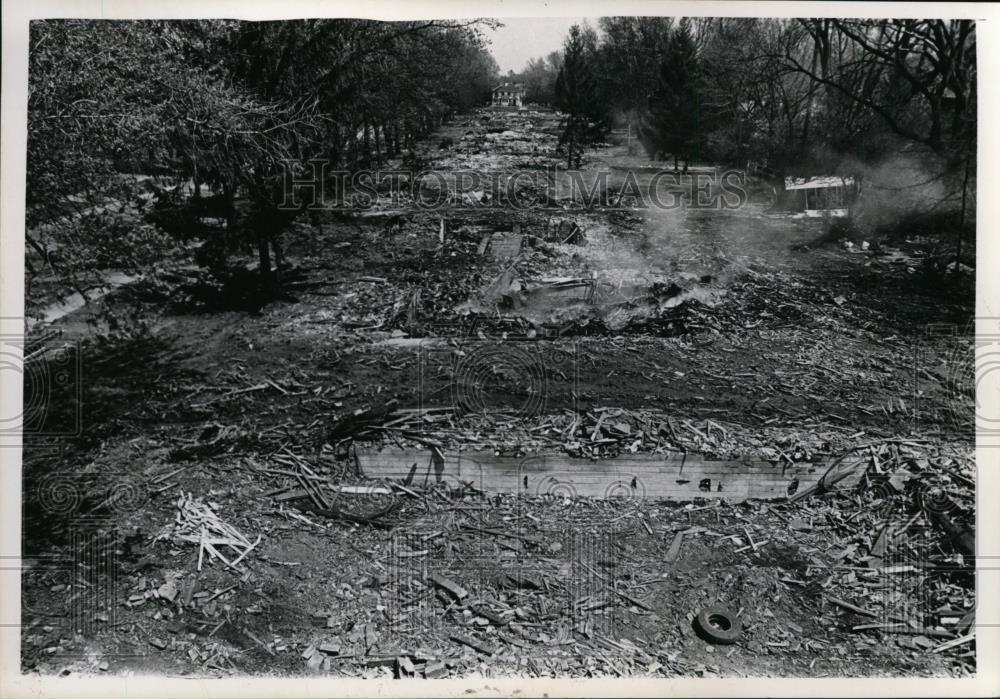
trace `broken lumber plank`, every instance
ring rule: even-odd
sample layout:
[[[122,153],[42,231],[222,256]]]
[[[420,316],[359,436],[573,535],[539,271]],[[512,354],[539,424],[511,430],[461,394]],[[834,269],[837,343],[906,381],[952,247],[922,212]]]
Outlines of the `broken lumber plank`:
[[[431,573],[427,578],[438,587],[446,591],[456,599],[460,601],[469,595],[468,591],[456,583],[447,578],[436,573]]]
[[[786,463],[746,459],[719,461],[681,452],[662,454],[626,454],[613,458],[595,460],[558,454],[541,454],[524,458],[496,456],[488,452],[455,452],[442,448],[435,464],[428,464],[426,450],[380,449],[356,447],[355,452],[361,473],[367,478],[403,481],[410,476],[412,484],[445,482],[460,488],[463,482],[471,482],[482,492],[537,495],[570,490],[579,496],[600,498],[623,497],[687,500],[695,498],[714,498],[737,502],[749,499],[786,500],[794,485],[800,491],[818,482],[827,468],[827,462],[803,463],[790,466]],[[415,462],[421,464],[411,476]]]
[[[975,607],[964,615],[957,624],[955,629],[957,633],[962,633],[973,627],[975,623],[976,613]]]
[[[517,571],[513,574],[501,573],[499,580],[500,587],[541,590],[545,588],[541,579],[529,575],[523,571]]]
[[[833,461],[817,482],[804,490],[799,491],[788,498],[791,503],[807,497],[814,493],[822,493],[831,490],[834,485],[844,482],[844,485],[853,485],[859,480],[866,469],[868,460],[866,456],[858,454],[858,450],[853,450]]]
[[[440,661],[429,663],[424,667],[424,676],[428,679],[437,679],[445,677],[448,673],[448,669],[445,663]]]
[[[637,607],[650,612],[656,611],[651,606],[639,599],[618,590],[614,590],[615,593],[623,599]]]
[[[934,648],[929,652],[933,653],[938,653],[963,644],[970,642],[976,638],[976,633],[973,632],[965,636],[945,642]]]
[[[953,638],[953,634],[949,632],[923,627],[914,628],[902,623],[872,623],[868,624],[855,625],[851,629],[855,631],[878,630],[887,633],[892,633],[918,635],[946,638]]]
[[[475,615],[482,617],[488,620],[496,626],[500,627],[508,625],[508,621],[483,605],[481,604],[469,604],[468,607]]]
[[[879,615],[875,613],[834,597],[826,595],[826,598],[835,605],[856,613],[874,618],[878,618]]]
[[[448,637],[454,642],[465,645],[475,650],[488,656],[493,656],[496,652],[496,648],[490,643],[476,639],[476,638],[459,634],[453,634]]]
[[[416,668],[411,659],[405,655],[397,657],[397,664],[401,675],[410,676],[414,675],[416,672]]]
[[[666,556],[665,560],[668,562],[676,562],[679,556],[683,540],[685,533],[685,529],[676,533]]]
[[[345,494],[368,495],[390,495],[394,492],[389,488],[378,486],[346,485],[331,487],[331,490]]]
[[[476,532],[494,536],[510,538],[520,540],[525,542],[543,546],[546,542],[542,540],[518,533],[480,527],[473,525],[466,525],[460,525],[463,530]]]

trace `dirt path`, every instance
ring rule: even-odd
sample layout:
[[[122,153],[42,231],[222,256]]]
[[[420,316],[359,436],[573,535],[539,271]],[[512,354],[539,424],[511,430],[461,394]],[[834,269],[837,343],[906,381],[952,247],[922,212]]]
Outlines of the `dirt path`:
[[[563,203],[546,209],[485,208],[358,216],[321,213],[297,224],[288,239],[288,300],[265,305],[257,315],[238,309],[207,312],[175,287],[166,304],[145,281],[104,300],[140,311],[152,330],[110,343],[89,342],[79,316],[61,322],[68,339],[79,339],[85,380],[47,419],[56,428],[82,415],[83,431],[61,454],[30,444],[25,455],[29,555],[71,550],[76,516],[89,512],[107,515],[124,542],[115,547],[118,600],[89,614],[84,635],[27,610],[23,652],[26,667],[121,671],[170,662],[179,674],[254,672],[261,660],[280,672],[355,675],[409,672],[410,663],[442,673],[553,674],[586,667],[595,675],[864,675],[961,674],[974,670],[965,649],[927,656],[940,624],[907,635],[853,630],[870,619],[829,602],[844,596],[892,625],[914,619],[871,575],[870,554],[886,511],[861,507],[847,494],[806,503],[723,505],[481,497],[475,493],[425,491],[400,497],[391,531],[326,519],[299,501],[271,500],[303,482],[302,464],[319,476],[352,483],[343,455],[353,435],[357,443],[519,453],[546,452],[593,456],[684,450],[719,458],[751,457],[800,462],[835,456],[868,442],[878,463],[947,463],[962,479],[970,477],[966,363],[953,361],[972,345],[960,334],[928,329],[965,326],[972,310],[896,260],[831,247],[795,252],[823,232],[816,222],[766,217],[757,203],[735,211],[575,210]],[[482,112],[453,124],[425,144],[422,155],[432,168],[534,173],[556,161],[555,115]],[[181,491],[216,503],[218,516],[261,543],[234,572],[217,561],[197,572],[198,546],[151,539],[173,520]],[[708,645],[693,633],[688,615],[710,601],[742,610],[745,638],[732,647]],[[36,610],[72,608],[73,590],[41,564],[26,575],[25,597]],[[515,340],[539,365],[537,376],[493,358],[456,375],[456,359]],[[959,613],[975,600],[961,570],[927,600]],[[348,430],[373,415],[412,427],[374,440]],[[475,604],[434,589],[420,575],[431,568],[467,587]],[[628,162],[622,146],[592,152],[584,168]],[[76,503],[57,509],[45,496],[59,477],[67,481]],[[136,496],[114,509],[101,495],[114,483]],[[679,530],[693,528],[675,562],[664,561]],[[462,526],[520,533],[521,540],[471,532]],[[452,640],[456,633],[479,640],[479,650]],[[426,409],[415,429],[404,410]]]

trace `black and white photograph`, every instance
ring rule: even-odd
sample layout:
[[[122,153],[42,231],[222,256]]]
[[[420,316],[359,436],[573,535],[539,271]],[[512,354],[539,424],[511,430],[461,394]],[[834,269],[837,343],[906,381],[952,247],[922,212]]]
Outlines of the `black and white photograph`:
[[[1000,442],[1000,327],[981,291],[990,281],[979,180],[997,153],[980,150],[982,28],[998,19],[994,6],[781,3],[782,17],[733,2],[719,12],[658,2],[643,12],[562,4],[548,16],[512,16],[491,4],[361,19],[358,8],[331,2],[327,10],[249,18],[207,2],[178,11],[116,17],[88,3],[24,20],[20,62],[3,75],[26,83],[23,96],[5,98],[2,356],[5,510],[15,541],[3,551],[8,651],[21,678],[262,678],[385,681],[380,691],[434,691],[434,680],[475,680],[476,693],[496,680],[979,679],[996,676],[978,643],[997,626],[986,612],[993,548],[982,527],[983,468]]]

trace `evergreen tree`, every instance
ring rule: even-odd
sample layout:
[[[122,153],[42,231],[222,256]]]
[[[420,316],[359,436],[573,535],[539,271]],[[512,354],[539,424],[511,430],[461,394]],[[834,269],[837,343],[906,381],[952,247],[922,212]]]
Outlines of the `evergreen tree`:
[[[555,82],[556,106],[566,114],[559,145],[566,148],[568,167],[579,166],[583,144],[600,137],[607,127],[605,102],[599,92],[593,68],[593,63],[597,50],[597,36],[592,28],[573,24],[564,46],[563,62]]]
[[[650,97],[648,114],[642,126],[642,135],[652,156],[661,151],[673,155],[675,171],[680,157],[685,161],[685,171],[691,158],[698,154],[707,127],[701,107],[702,95],[702,82],[697,49],[690,20],[684,17],[671,32],[667,48],[661,60],[657,82]]]

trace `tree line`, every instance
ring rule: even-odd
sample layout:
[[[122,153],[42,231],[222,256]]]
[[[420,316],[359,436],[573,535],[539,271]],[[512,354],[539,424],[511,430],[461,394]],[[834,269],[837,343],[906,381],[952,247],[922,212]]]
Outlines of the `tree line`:
[[[285,168],[320,158],[336,169],[359,169],[400,156],[451,115],[486,103],[500,73],[483,37],[492,20],[387,22],[319,19],[274,22],[45,20],[31,23],[29,54],[26,272],[28,295],[35,279],[54,276],[77,291],[94,282],[95,269],[146,270],[177,237],[202,237],[201,261],[218,266],[235,249],[256,247],[262,277],[270,276],[278,236],[297,212],[282,209]],[[970,20],[810,19],[608,17],[570,29],[561,50],[532,61],[514,78],[526,84],[527,100],[552,103],[565,115],[561,143],[569,164],[578,163],[585,146],[603,139],[614,126],[624,128],[651,158],[671,158],[676,168],[694,160],[740,166],[781,183],[785,174],[834,174],[884,163],[902,152],[921,162],[965,223],[976,168],[976,25]],[[151,189],[164,206],[159,218],[136,220],[133,203]],[[199,230],[199,218],[207,213],[242,223],[209,233]],[[148,179],[156,175],[192,183],[193,191],[156,189]],[[237,215],[237,200],[250,210]]]
[[[193,215],[208,213],[234,219],[234,201],[244,199],[252,209],[241,224],[207,237],[203,252],[212,258],[249,244],[258,248],[262,275],[271,274],[269,249],[295,212],[281,210],[284,168],[322,158],[333,168],[362,168],[403,154],[450,115],[486,103],[499,71],[482,35],[490,20],[389,22],[316,19],[278,22],[45,20],[33,22],[30,28],[27,177],[27,289],[35,277],[52,273],[77,290],[94,281],[94,269],[143,270],[162,254],[164,232],[187,236],[197,232]],[[137,224],[131,204],[152,187],[160,199],[192,199],[199,205],[163,208],[186,214]],[[153,175],[193,183],[193,191],[158,189],[149,182]]]
[[[630,130],[651,158],[668,156],[675,163],[697,160],[748,167],[780,181],[785,174],[825,174],[877,164],[903,151],[920,161],[956,195],[967,188],[970,171],[974,172],[977,97],[975,23],[970,20],[902,19],[812,19],[605,17],[595,27],[584,24],[570,28],[561,56],[536,83],[551,85],[552,102],[566,113],[563,137],[569,163],[578,158],[581,144],[603,138],[614,124]],[[545,64],[536,61],[525,74],[537,74]]]

